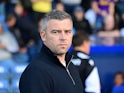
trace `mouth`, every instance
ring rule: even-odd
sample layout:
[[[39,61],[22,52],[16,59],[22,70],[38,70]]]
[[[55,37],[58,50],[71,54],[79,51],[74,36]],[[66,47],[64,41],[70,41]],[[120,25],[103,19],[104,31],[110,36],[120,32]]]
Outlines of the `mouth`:
[[[67,44],[59,44],[59,46],[67,46]]]
[[[64,48],[67,47],[67,44],[59,44],[59,48],[60,47]]]

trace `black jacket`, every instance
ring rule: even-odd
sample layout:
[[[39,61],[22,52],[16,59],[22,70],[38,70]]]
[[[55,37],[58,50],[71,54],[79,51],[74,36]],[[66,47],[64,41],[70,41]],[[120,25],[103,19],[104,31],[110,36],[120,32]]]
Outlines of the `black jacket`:
[[[69,59],[66,55],[66,58],[67,66],[65,67],[61,64],[56,56],[44,45],[43,46],[41,50],[41,51],[34,61],[29,64],[29,65],[23,73],[20,80],[19,87],[21,93],[83,93],[83,89],[81,81],[78,73],[73,64],[70,62],[71,58],[70,56]]]

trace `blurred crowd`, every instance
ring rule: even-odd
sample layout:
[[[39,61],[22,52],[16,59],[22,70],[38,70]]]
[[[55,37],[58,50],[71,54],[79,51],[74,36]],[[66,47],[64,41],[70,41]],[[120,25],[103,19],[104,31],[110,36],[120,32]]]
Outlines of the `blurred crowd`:
[[[16,61],[19,58],[24,59],[24,61],[27,61],[27,56],[26,54],[28,50],[28,55],[30,56],[30,60],[33,57],[42,43],[39,36],[39,30],[40,22],[45,14],[53,9],[57,9],[59,10],[68,12],[72,17],[74,23],[73,30],[74,34],[79,31],[83,31],[87,33],[91,36],[91,39],[93,42],[94,38],[93,39],[92,36],[98,37],[97,42],[99,44],[107,45],[111,46],[112,45],[117,44],[118,38],[121,42],[120,38],[124,37],[124,0],[0,0],[0,51],[4,53],[4,52],[8,52],[7,58],[8,56],[9,58],[11,53],[15,55],[14,57]],[[7,38],[9,39],[4,39]],[[12,41],[11,43],[9,42]]]
[[[42,42],[39,35],[39,27],[41,27],[41,23],[40,23],[44,15],[50,11],[54,9],[55,9],[68,12],[72,17],[73,23],[73,33],[81,32],[81,31],[86,33],[90,36],[91,40],[91,45],[93,45],[97,42],[97,45],[106,45],[108,46],[119,45],[123,44],[124,38],[124,0],[0,0],[0,64],[3,64],[8,65],[9,69],[11,69],[12,70],[16,62],[17,64],[22,63],[27,63],[31,61],[38,52],[41,46],[42,46]]]
[[[68,12],[72,17],[73,21],[74,24],[73,29],[74,34],[79,31],[83,31],[87,33],[91,36],[91,40],[93,41],[92,35],[93,36],[98,37],[97,42],[98,44],[109,45],[109,46],[113,45],[117,43],[118,39],[120,40],[121,37],[124,37],[124,0],[1,0],[0,3],[0,51],[4,53],[8,53],[7,57],[8,57],[12,56],[10,54],[16,55],[14,57],[15,61],[19,61],[20,60],[16,60],[20,58],[27,62],[28,57],[26,53],[28,52],[30,59],[34,56],[40,46],[42,42],[41,42],[39,34],[39,30],[40,22],[45,14],[53,9],[57,9],[59,10]]]
[[[86,32],[91,38],[91,46],[94,42],[94,35],[95,37],[95,42],[97,42],[97,44],[101,45],[101,44],[110,46],[118,44],[118,41],[120,45],[121,43],[121,38],[124,37],[124,0],[0,0],[0,60],[2,64],[3,60],[5,62],[9,64],[10,64],[10,61],[13,65],[13,61],[17,62],[18,63],[26,62],[30,62],[37,53],[42,45],[42,42],[39,35],[39,27],[41,26],[40,21],[41,23],[42,18],[45,14],[53,9],[57,9],[59,10],[68,12],[72,17],[73,23],[74,23],[73,28],[73,33],[80,32]]]
[[[36,55],[42,45],[42,42],[39,35],[39,27],[41,26],[40,21],[41,23],[42,18],[45,14],[53,9],[57,9],[59,10],[68,12],[72,17],[73,23],[74,23],[73,28],[73,33],[80,32],[86,32],[91,38],[91,45],[93,45],[94,41],[94,36],[98,45],[102,45],[101,44],[109,46],[121,44],[122,41],[123,43],[124,31],[124,0],[0,0],[0,61],[2,61],[6,59],[10,59],[8,60],[11,61],[11,57],[15,61],[19,63],[26,62],[30,62],[34,56],[35,55]]]

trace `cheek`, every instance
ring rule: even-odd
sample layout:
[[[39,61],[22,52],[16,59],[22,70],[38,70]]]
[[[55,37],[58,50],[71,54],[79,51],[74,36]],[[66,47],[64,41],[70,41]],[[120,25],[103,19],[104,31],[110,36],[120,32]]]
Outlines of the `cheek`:
[[[53,44],[57,43],[57,39],[54,37],[50,36],[46,36],[46,42],[52,45],[55,45]]]
[[[50,36],[51,35],[46,35],[46,39],[48,42],[52,42],[53,41],[54,42],[55,41],[54,37]]]
[[[70,40],[72,43],[72,39],[73,35],[70,36]]]
[[[72,38],[69,38],[68,43],[69,46],[71,46],[72,42]]]

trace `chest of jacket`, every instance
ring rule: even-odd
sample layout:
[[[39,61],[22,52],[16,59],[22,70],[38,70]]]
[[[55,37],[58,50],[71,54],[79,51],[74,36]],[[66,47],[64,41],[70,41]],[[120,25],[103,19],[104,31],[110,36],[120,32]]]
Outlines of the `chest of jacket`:
[[[48,65],[47,63],[48,67],[46,67],[50,76],[50,78],[52,82],[51,89],[53,90],[50,90],[54,92],[52,93],[83,93],[83,88],[81,82],[81,80],[80,80],[78,72],[77,72],[72,64],[72,62],[67,69],[66,67],[54,64],[50,65],[52,64]],[[81,90],[82,88],[82,91],[79,90]]]

